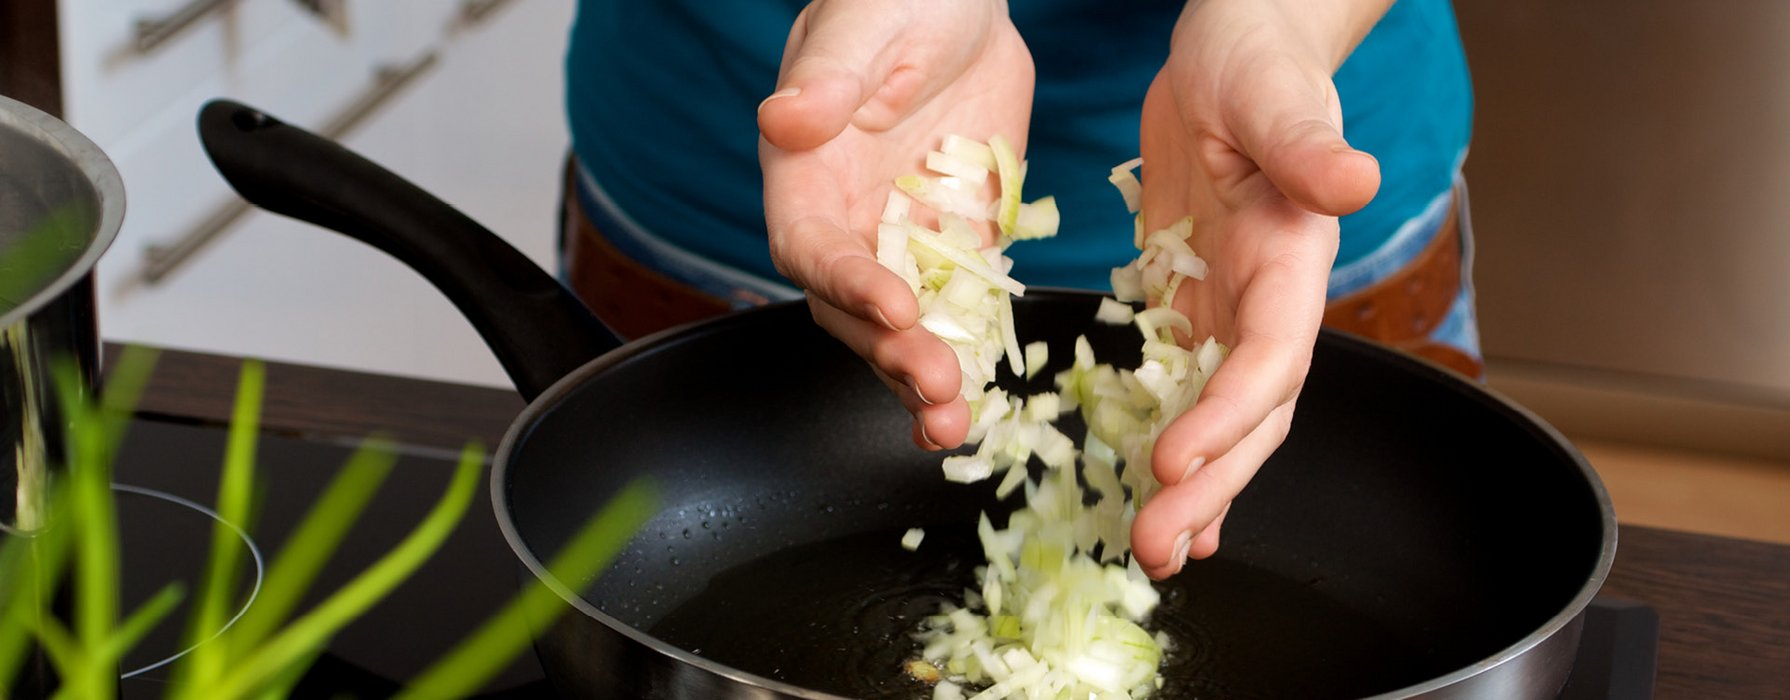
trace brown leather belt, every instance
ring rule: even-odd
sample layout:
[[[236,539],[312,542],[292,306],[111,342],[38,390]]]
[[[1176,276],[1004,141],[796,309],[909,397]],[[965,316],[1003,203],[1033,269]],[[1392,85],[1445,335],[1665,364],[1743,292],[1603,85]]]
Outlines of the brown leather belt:
[[[670,327],[725,314],[735,307],[729,301],[692,288],[644,266],[616,249],[583,213],[576,195],[576,164],[567,165],[564,200],[565,253],[570,287],[612,330],[625,339],[637,338]],[[1481,362],[1459,350],[1430,340],[1429,336],[1443,322],[1461,286],[1461,240],[1453,206],[1433,240],[1403,269],[1369,287],[1328,303],[1323,324],[1372,339],[1414,354],[1473,377],[1482,375]]]
[[[1411,262],[1390,276],[1363,289],[1327,303],[1323,325],[1366,337],[1427,359],[1474,378],[1481,376],[1483,368],[1479,360],[1454,347],[1431,341],[1430,336],[1445,320],[1460,291],[1462,282],[1462,248],[1455,203],[1433,239]]]
[[[572,289],[612,331],[625,340],[641,337],[663,329],[727,313],[733,308],[729,302],[685,285],[643,265],[619,251],[586,217],[577,198],[576,164],[567,167],[563,198],[564,251],[568,280]]]

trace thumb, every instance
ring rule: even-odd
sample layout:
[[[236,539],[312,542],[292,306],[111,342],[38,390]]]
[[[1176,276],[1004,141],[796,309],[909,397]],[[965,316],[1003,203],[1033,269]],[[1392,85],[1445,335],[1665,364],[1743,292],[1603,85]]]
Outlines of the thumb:
[[[1340,129],[1341,117],[1327,76],[1308,78],[1297,69],[1260,71],[1254,78],[1259,81],[1245,99],[1229,102],[1227,116],[1244,152],[1279,190],[1298,205],[1321,215],[1340,216],[1359,210],[1373,198],[1380,184],[1379,162],[1372,156],[1349,146]]]
[[[1352,148],[1337,129],[1327,122],[1313,119],[1296,122],[1283,127],[1267,139],[1256,160],[1269,180],[1291,200],[1310,211],[1331,216],[1341,216],[1355,212],[1372,200],[1380,184],[1379,162],[1372,155]]]
[[[777,89],[758,106],[759,131],[772,146],[791,151],[812,149],[838,136],[851,122],[855,113],[876,95],[891,69],[883,57],[890,52],[897,23],[878,18],[874,12],[816,5],[804,11],[792,28]]]

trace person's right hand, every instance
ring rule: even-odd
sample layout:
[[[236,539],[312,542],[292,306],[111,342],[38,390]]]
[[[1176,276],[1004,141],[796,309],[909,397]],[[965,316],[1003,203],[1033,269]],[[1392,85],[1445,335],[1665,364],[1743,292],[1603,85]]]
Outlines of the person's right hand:
[[[1023,153],[1034,82],[1032,57],[1009,19],[1005,0],[816,0],[801,13],[791,30],[776,91],[759,106],[760,149],[770,250],[776,269],[806,291],[815,321],[869,362],[914,416],[913,440],[926,449],[956,448],[966,438],[969,410],[960,396],[961,372],[950,348],[918,324],[918,304],[904,280],[875,261],[875,230],[895,177],[923,172],[924,157],[947,133],[982,140],[1001,134]]]

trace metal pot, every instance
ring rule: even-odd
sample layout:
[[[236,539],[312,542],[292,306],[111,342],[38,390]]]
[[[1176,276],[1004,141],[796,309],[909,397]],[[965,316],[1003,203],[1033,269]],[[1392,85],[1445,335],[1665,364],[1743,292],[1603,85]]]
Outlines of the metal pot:
[[[59,458],[63,425],[57,405],[54,366],[71,362],[83,387],[90,385],[100,363],[92,271],[121,228],[124,206],[123,184],[116,168],[95,144],[66,124],[21,102],[0,97],[0,404],[4,411],[0,424],[0,528],[9,533],[29,532],[45,525],[44,489]]]
[[[118,233],[123,217],[123,183],[113,164],[91,141],[54,117],[14,100],[0,97],[0,408],[0,539],[32,535],[49,524],[47,490],[61,464],[66,421],[57,401],[59,368],[71,367],[80,392],[90,387],[100,364],[92,269]],[[57,683],[46,656],[34,649],[10,688],[0,688],[10,697],[48,697]],[[43,593],[52,599],[51,614],[66,617],[67,590],[65,585]]]

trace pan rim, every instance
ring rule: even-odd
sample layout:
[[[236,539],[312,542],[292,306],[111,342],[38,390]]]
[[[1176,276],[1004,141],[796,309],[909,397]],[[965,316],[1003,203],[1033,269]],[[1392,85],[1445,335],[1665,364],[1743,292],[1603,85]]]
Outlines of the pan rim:
[[[531,575],[579,612],[652,651],[714,675],[792,697],[819,700],[853,700],[848,697],[802,687],[750,673],[703,657],[665,642],[602,611],[554,577],[514,525],[506,484],[515,450],[542,417],[593,376],[647,352],[694,337],[694,329],[713,331],[753,321],[761,315],[790,313],[805,302],[798,300],[769,304],[725,316],[675,327],[635,340],[590,361],[550,385],[513,420],[493,456],[488,489],[500,531],[511,550]],[[1529,634],[1486,657],[1444,675],[1366,698],[1376,700],[1414,697],[1452,686],[1497,669],[1547,641],[1574,622],[1601,589],[1614,562],[1617,542],[1617,523],[1612,502],[1602,480],[1581,453],[1554,426],[1497,391],[1423,359],[1389,350],[1358,336],[1326,328],[1320,331],[1320,342],[1338,343],[1352,351],[1373,353],[1462,391],[1465,395],[1523,423],[1573,462],[1598,507],[1601,538],[1597,559],[1588,578],[1566,605]],[[1097,292],[1052,288],[1032,288],[1027,295],[1038,298],[1086,298],[1100,296]]]
[[[517,530],[508,501],[507,477],[514,452],[536,422],[591,377],[650,350],[681,341],[697,329],[717,329],[750,322],[760,315],[790,313],[787,309],[804,303],[796,300],[770,304],[711,319],[669,328],[627,343],[588,362],[556,381],[526,406],[508,428],[493,457],[488,489],[500,531],[513,553],[534,577],[577,611],[654,652],[720,677],[758,687],[788,696],[813,700],[855,700],[848,697],[814,690],[761,676],[713,661],[661,640],[602,611],[550,574],[542,560]]]

